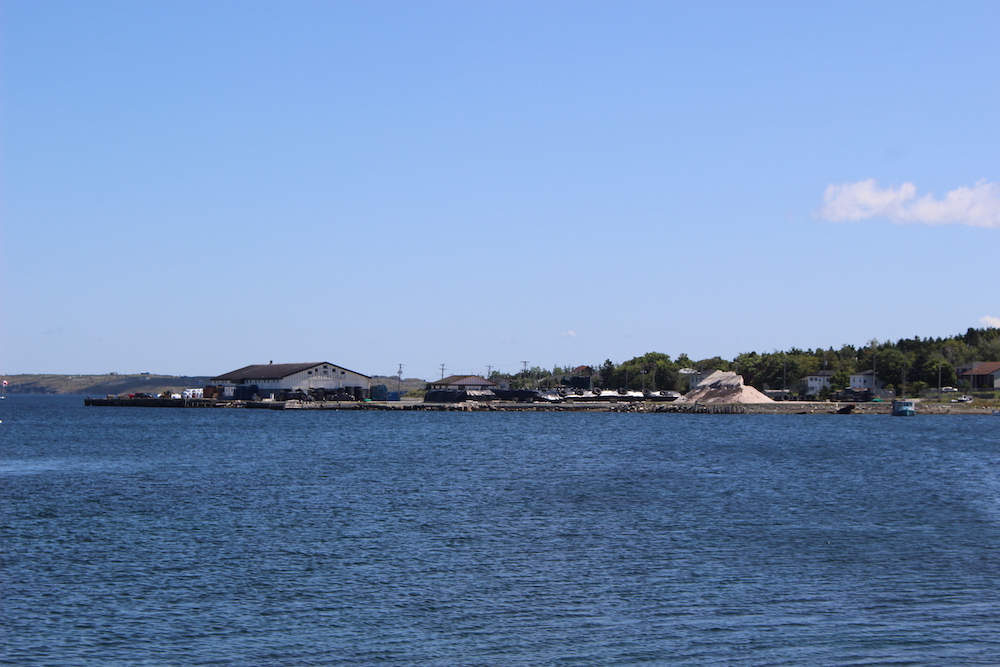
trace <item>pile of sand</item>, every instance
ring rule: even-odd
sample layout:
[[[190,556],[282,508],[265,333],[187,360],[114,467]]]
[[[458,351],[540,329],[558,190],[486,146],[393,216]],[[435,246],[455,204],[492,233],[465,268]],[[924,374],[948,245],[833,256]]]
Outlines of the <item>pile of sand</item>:
[[[743,377],[733,372],[723,371],[716,371],[703,380],[688,393],[675,401],[681,403],[772,403],[772,399],[756,389],[743,384]]]

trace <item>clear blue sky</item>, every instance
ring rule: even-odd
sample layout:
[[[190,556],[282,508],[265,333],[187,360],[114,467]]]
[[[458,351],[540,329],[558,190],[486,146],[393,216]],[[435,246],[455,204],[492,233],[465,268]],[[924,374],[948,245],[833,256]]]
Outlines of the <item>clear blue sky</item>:
[[[251,363],[327,360],[364,373],[421,377],[500,370],[620,362],[649,351],[702,357],[954,334],[1000,321],[1000,2],[337,2],[8,0],[0,5],[2,164],[2,320],[0,372],[218,374]]]

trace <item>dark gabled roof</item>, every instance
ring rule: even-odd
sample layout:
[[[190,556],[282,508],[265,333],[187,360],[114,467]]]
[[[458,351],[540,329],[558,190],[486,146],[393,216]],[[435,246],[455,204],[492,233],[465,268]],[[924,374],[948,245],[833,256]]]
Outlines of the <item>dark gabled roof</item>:
[[[1000,370],[1000,362],[987,362],[978,364],[962,375],[977,376],[991,375]]]
[[[251,380],[277,380],[324,364],[333,367],[348,370],[328,362],[320,362],[281,364],[262,364],[250,365],[213,378],[212,381],[233,382]]]
[[[805,377],[832,377],[836,372],[832,370],[820,370],[809,374]]]

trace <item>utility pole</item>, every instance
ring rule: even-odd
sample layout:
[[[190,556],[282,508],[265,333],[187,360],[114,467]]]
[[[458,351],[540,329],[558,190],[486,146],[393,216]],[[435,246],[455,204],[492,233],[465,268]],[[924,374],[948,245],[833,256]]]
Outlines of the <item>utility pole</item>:
[[[401,394],[401,378],[402,374],[403,364],[399,364],[398,372],[397,385],[397,394]]]
[[[441,372],[441,379],[445,378],[444,377],[445,368],[445,364],[443,362],[440,366]]]
[[[877,391],[877,375],[876,371],[877,359],[877,355],[873,344],[873,373],[872,388],[873,396],[878,396]]]

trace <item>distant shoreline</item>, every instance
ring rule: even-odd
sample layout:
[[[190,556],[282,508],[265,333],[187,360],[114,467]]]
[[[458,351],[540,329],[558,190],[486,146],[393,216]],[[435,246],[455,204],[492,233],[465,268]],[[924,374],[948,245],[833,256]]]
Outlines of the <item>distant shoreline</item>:
[[[850,408],[849,412],[840,416],[859,415],[888,415],[891,411],[891,402],[847,403],[821,402],[725,403],[692,403],[635,401],[631,402],[496,402],[428,403],[413,401],[384,402],[368,401],[319,401],[311,402],[289,401],[241,401],[219,402],[203,399],[164,399],[92,398],[86,397],[83,404],[93,407],[127,407],[205,409],[234,409],[292,411],[314,411],[318,410],[452,412],[593,412],[691,414],[838,414],[839,409]],[[994,407],[969,404],[918,404],[917,415],[992,415]]]

